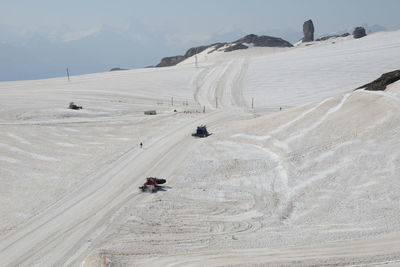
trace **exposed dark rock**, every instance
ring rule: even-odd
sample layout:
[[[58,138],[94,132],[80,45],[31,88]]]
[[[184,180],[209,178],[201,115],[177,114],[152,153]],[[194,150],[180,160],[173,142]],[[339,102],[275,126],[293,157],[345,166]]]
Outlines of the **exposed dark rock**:
[[[241,43],[237,43],[239,44],[234,44],[234,45],[229,47],[224,50],[224,52],[229,52],[242,49],[248,49],[248,46],[245,45]]]
[[[162,58],[161,62],[157,65],[155,66],[158,67],[162,67],[173,66],[183,61],[186,58],[183,56],[171,56],[173,57],[168,57]]]
[[[254,45],[257,47],[293,47],[293,45],[287,41],[280,38],[268,36],[260,36],[259,38],[255,40]]]
[[[238,40],[233,42],[234,43],[239,44],[243,44],[245,43],[250,44],[254,44],[255,47],[292,47],[293,45],[287,41],[284,40],[280,38],[268,36],[258,36],[254,34],[250,34]]]
[[[317,41],[324,41],[332,38],[345,37],[349,36],[351,34],[349,33],[343,33],[345,34],[337,35],[333,35],[322,37],[315,40]]]
[[[329,39],[339,37],[336,35],[331,35],[329,36],[325,36],[317,39],[314,41],[324,41]]]
[[[113,68],[109,71],[118,71],[127,70],[125,69],[119,68],[117,67],[118,68]]]
[[[379,78],[370,83],[364,85],[356,89],[363,89],[373,91],[384,91],[386,88],[386,86],[391,84],[399,80],[400,80],[400,70],[394,70],[396,71],[389,72],[384,74]]]
[[[184,56],[186,58],[188,58],[194,55],[202,52],[211,46],[213,45],[208,45],[210,46],[202,46],[190,48],[189,51],[188,49]]]
[[[188,49],[184,56],[179,55],[179,56],[166,57],[161,60],[161,62],[155,67],[162,67],[173,66],[192,56],[202,52],[208,48],[217,44],[211,44],[213,45],[195,47]]]
[[[252,44],[257,47],[292,47],[292,44],[280,38],[273,37],[269,36],[258,36],[254,34],[250,34],[234,42],[230,43],[216,43],[209,45],[190,48],[185,54],[184,56],[179,56],[167,57],[163,58],[159,64],[155,67],[162,67],[171,66],[175,65],[192,56],[202,52],[211,47],[214,49],[208,53],[211,53],[221,48],[225,45],[231,44],[232,45],[223,51],[228,52],[240,49],[246,49],[249,47],[243,44]]]
[[[228,43],[216,43],[214,46],[215,49],[219,49]]]
[[[213,46],[213,50],[209,51],[208,54],[210,54],[214,52],[219,49],[225,45],[227,45],[227,43],[217,43],[213,45],[211,46]]]
[[[312,21],[311,19],[305,22],[304,21],[303,27],[303,31],[304,35],[303,42],[310,42],[314,41],[314,26]]]
[[[366,28],[360,27],[356,27],[353,33],[353,37],[356,39],[364,37],[367,35],[365,29]]]
[[[248,34],[250,35],[247,35],[233,42],[234,43],[254,43],[259,37],[257,35],[253,34]]]

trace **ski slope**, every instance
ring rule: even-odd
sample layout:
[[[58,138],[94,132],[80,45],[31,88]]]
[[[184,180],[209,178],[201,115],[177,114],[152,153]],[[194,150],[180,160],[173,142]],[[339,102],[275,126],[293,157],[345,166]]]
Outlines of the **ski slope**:
[[[398,194],[400,173],[399,120],[400,83],[394,84],[384,92],[351,91],[355,88],[399,67],[400,35],[400,31],[375,34],[358,40],[349,38],[286,49],[255,48],[227,53],[200,53],[196,68],[193,57],[172,68],[144,69],[77,76],[45,80],[0,83],[0,153],[0,257],[4,266],[204,266],[268,264],[272,266],[338,264],[396,264],[400,259],[399,233],[400,229],[400,198]],[[168,189],[156,194],[141,194],[137,189],[147,175],[167,178]],[[192,139],[190,134],[199,124],[207,124],[213,135],[206,139]],[[83,110],[77,111],[65,109],[71,101],[83,106]],[[157,116],[144,116],[143,111],[157,109]],[[138,148],[141,141],[145,149]]]

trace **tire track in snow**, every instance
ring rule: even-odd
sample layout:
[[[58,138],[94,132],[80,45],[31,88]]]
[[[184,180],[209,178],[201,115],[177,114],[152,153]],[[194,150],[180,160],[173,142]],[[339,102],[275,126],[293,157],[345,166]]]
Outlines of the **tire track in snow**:
[[[298,116],[294,119],[278,127],[278,128],[271,132],[271,134],[275,134],[284,130],[285,130],[298,121],[304,118],[309,114],[318,109],[320,106],[329,101],[333,98],[331,97],[330,97],[326,99],[318,103],[318,104],[304,112]]]
[[[263,151],[267,156],[265,160],[269,169],[273,172],[273,177],[271,187],[272,193],[274,200],[275,205],[280,205],[273,210],[277,210],[279,212],[279,216],[280,220],[285,220],[290,217],[290,215],[293,209],[293,205],[292,201],[293,191],[289,184],[289,176],[287,164],[287,158],[279,156],[278,154],[265,147],[259,145],[251,144],[247,144],[252,147]],[[253,194],[254,199],[259,199]]]
[[[328,116],[338,111],[344,104],[351,94],[349,93],[344,95],[338,104],[328,110],[325,114],[320,117],[320,119],[305,130],[301,131],[298,135],[292,136],[282,142],[271,135],[264,137],[258,137],[237,135],[232,137],[241,137],[260,140],[261,141],[265,141],[269,140],[270,145],[277,149],[278,153],[274,152],[263,146],[251,145],[266,151],[270,158],[278,164],[274,168],[277,173],[278,180],[281,184],[281,190],[273,190],[285,196],[285,200],[280,204],[281,206],[282,219],[287,219],[290,215],[293,209],[293,197],[299,193],[299,191],[305,188],[309,185],[323,177],[322,174],[315,177],[311,180],[307,180],[304,184],[300,184],[293,188],[290,187],[289,182],[289,177],[298,175],[298,171],[289,171],[291,170],[290,166],[296,169],[296,166],[291,166],[290,161],[294,155],[300,154],[302,151],[291,152],[288,143],[305,135],[323,123]],[[271,133],[274,134],[281,132],[306,117],[324,104],[333,98],[327,98],[301,114],[294,119],[282,125]],[[333,171],[331,168],[327,174],[332,173],[336,168]],[[279,153],[280,150],[283,153]],[[279,156],[281,155],[287,155],[285,156]],[[338,139],[339,141],[343,139]]]
[[[284,141],[288,143],[295,141],[293,140],[295,140],[307,135],[310,132],[315,129],[319,126],[325,121],[327,117],[333,113],[337,112],[343,105],[347,99],[351,94],[352,93],[348,93],[344,95],[339,103],[335,106],[331,108],[323,115],[319,118],[319,120],[307,128],[300,131],[300,133],[291,136]]]
[[[59,159],[47,156],[42,155],[35,153],[23,150],[17,147],[11,146],[7,144],[4,144],[0,143],[0,148],[7,148],[9,151],[17,153],[21,155],[27,156],[33,159],[35,159],[43,161],[51,161],[55,162],[56,161],[60,161]]]
[[[380,263],[393,263],[397,264],[399,255],[398,247],[400,246],[399,236],[392,236],[363,240],[354,240],[316,245],[303,246],[280,248],[267,248],[249,249],[217,251],[209,251],[169,256],[162,256],[150,258],[140,258],[135,261],[136,266],[232,266],[260,266],[346,266],[371,266]]]
[[[283,152],[284,153],[289,153],[293,154],[290,151],[290,146],[289,146],[287,141],[286,140],[282,141],[273,136],[283,131],[288,129],[291,126],[302,119],[308,116],[308,115],[316,110],[325,103],[331,100],[332,98],[330,97],[320,102],[316,105],[302,113],[298,116],[292,120],[291,120],[280,126],[271,132],[270,131],[270,135],[264,136],[257,136],[241,135],[242,136],[237,135],[232,137],[241,137],[252,139],[267,140],[271,140],[271,144],[277,149]]]
[[[219,82],[216,90],[215,95],[220,101],[220,105],[225,108],[240,107],[246,107],[245,101],[243,97],[242,82],[246,72],[248,64],[248,60],[246,58],[230,61],[227,68],[221,78]]]
[[[195,82],[195,86],[194,91],[195,95],[194,97],[201,106],[205,106],[208,109],[215,109],[216,104],[215,101],[215,92],[219,82],[224,74],[228,66],[224,63],[218,63],[210,67],[211,69],[207,71],[203,74],[201,73]]]
[[[337,166],[335,166],[325,173],[315,176],[311,180],[307,180],[299,185],[298,185],[293,188],[289,187],[289,175],[290,174],[286,173],[286,183],[288,192],[287,195],[286,209],[283,211],[283,215],[284,219],[288,218],[293,210],[293,198],[298,194],[300,189],[304,190],[308,186],[321,179],[326,175],[331,173],[337,170]],[[283,141],[284,144],[287,144],[304,136],[319,126],[325,121],[327,117],[336,112],[342,107],[348,98],[352,93],[348,93],[343,96],[341,100],[338,104],[331,108],[324,114],[320,118],[319,120],[307,128],[303,130],[298,134],[290,137]],[[328,98],[321,102],[319,104],[303,113],[299,116],[293,120],[283,125],[274,132],[283,131],[281,130],[287,128],[294,123],[302,119],[325,103],[332,99]],[[291,156],[287,156],[280,159],[282,162],[286,162],[286,166],[289,166]],[[297,176],[299,171],[294,171],[296,172],[291,173],[291,176]],[[296,170],[296,166],[292,166],[295,170]],[[289,155],[293,155],[292,151]],[[275,146],[273,142],[271,144]]]
[[[20,143],[24,145],[32,145],[32,143],[21,137],[17,135],[12,133],[8,133],[7,136],[12,138],[16,140]]]
[[[210,67],[207,67],[203,70],[197,75],[192,83],[192,87],[194,88],[194,98],[195,102],[199,105],[204,105],[201,103],[204,103],[204,99],[201,99],[201,89],[204,85],[208,79],[207,77],[209,77],[217,69],[213,66],[208,66]]]
[[[39,216],[33,219],[16,232],[4,237],[0,242],[0,255],[4,265],[31,265],[45,259],[47,263],[63,263],[67,261],[78,263],[72,258],[87,239],[102,225],[107,225],[110,215],[115,213],[127,199],[132,196],[132,191],[137,191],[137,187],[145,175],[163,161],[171,160],[170,168],[174,166],[175,158],[171,153],[178,153],[173,148],[188,148],[190,143],[182,142],[182,138],[201,121],[219,121],[229,117],[230,113],[219,113],[212,113],[189,124],[171,130],[162,137],[141,156],[134,151],[125,154],[119,159],[96,173],[95,183],[79,190],[64,202],[60,201],[54,206]],[[192,137],[186,137],[187,141]]]
[[[234,106],[239,107],[246,107],[248,106],[245,99],[244,100],[243,89],[243,81],[248,69],[249,62],[249,58],[244,58],[240,63],[240,69],[238,73],[233,82],[232,91],[232,99],[231,101]]]
[[[215,104],[217,108],[220,107],[225,107],[225,103],[226,101],[225,97],[226,83],[227,79],[226,77],[230,71],[231,66],[233,62],[234,61],[230,61],[227,63],[225,63],[223,70],[220,74],[220,75],[216,81],[214,86],[213,91],[209,91],[209,98],[210,104],[214,99],[216,102]]]
[[[245,107],[247,106],[243,96],[243,86],[242,82],[247,70],[248,64],[248,59],[241,59],[239,60],[232,60],[226,63],[218,63],[201,72],[194,81],[194,98],[197,103],[208,108],[224,107],[224,108],[241,107]]]

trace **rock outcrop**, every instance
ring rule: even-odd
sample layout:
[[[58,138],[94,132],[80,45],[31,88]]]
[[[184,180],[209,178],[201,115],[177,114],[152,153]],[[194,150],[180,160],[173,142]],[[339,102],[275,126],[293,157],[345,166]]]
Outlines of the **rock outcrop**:
[[[195,47],[191,48],[190,49],[186,51],[185,55],[182,56],[182,55],[175,56],[162,58],[161,62],[155,67],[162,67],[173,66],[194,55],[202,52],[206,49],[217,44],[211,44],[213,45]]]
[[[111,71],[118,71],[127,70],[125,69],[124,69],[116,67],[117,68],[113,68],[109,70]]]
[[[179,55],[180,56],[164,57],[161,61],[156,67],[161,67],[172,66],[177,64],[188,58],[200,53],[209,48],[214,48],[208,52],[209,54],[214,52],[218,50],[219,51],[229,52],[241,49],[246,49],[250,46],[259,47],[292,47],[293,45],[287,41],[280,38],[268,36],[258,36],[254,34],[250,34],[242,38],[230,43],[216,43],[209,45],[202,46],[190,48],[183,56]],[[227,47],[223,49],[224,46],[228,46]]]
[[[206,46],[202,46],[190,48],[189,51],[188,49],[184,56],[186,58],[188,58],[194,55],[202,52],[211,46],[213,45],[210,45]]]
[[[171,56],[173,57],[168,57],[162,58],[161,62],[157,65],[155,66],[158,67],[162,67],[173,66],[181,62],[186,59],[184,56]]]
[[[304,42],[310,42],[314,41],[314,26],[312,21],[311,19],[305,22],[304,22],[303,26],[303,30],[304,36],[302,40]]]
[[[384,74],[379,78],[375,80],[356,89],[363,89],[373,91],[384,91],[388,85],[389,85],[400,80],[400,70],[394,70],[396,71],[389,72]]]
[[[361,27],[356,27],[353,33],[353,37],[356,39],[364,37],[367,35],[366,32],[365,28]]]
[[[252,44],[256,47],[292,47],[293,45],[287,41],[280,38],[268,36],[258,36],[254,34],[249,34],[242,38],[233,42],[235,44]]]
[[[245,49],[249,49],[247,48],[249,47],[241,43],[237,43],[239,44],[235,44],[225,49],[224,48],[224,52],[229,52],[237,50]]]
[[[350,33],[343,33],[345,34],[337,35],[331,35],[322,37],[315,40],[316,41],[323,41],[333,38],[346,37],[350,35]]]

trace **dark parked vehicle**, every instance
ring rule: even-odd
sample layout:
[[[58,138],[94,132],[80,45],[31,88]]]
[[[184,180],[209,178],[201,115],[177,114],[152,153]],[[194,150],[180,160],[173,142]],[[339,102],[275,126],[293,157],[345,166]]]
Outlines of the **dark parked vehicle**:
[[[212,134],[208,132],[206,126],[204,125],[202,126],[198,126],[196,132],[197,133],[193,133],[192,136],[197,137],[203,137],[201,138],[207,137],[211,135]]]

